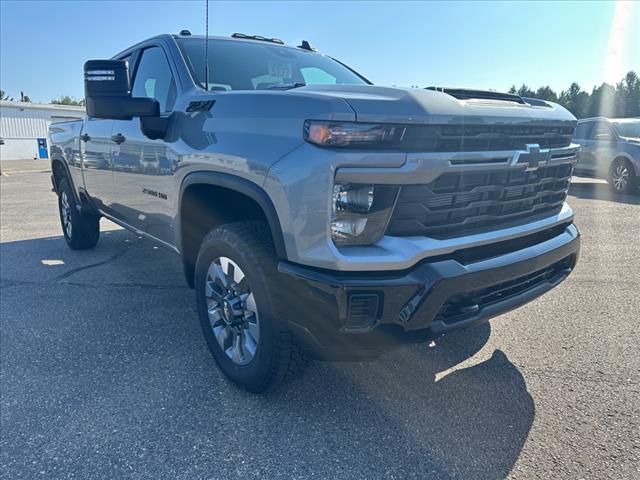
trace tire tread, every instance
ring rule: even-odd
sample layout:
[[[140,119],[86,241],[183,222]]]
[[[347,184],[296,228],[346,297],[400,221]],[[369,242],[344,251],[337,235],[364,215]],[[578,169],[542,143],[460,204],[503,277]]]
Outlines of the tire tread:
[[[281,274],[277,271],[277,260],[271,234],[266,223],[258,221],[244,221],[224,224],[214,229],[203,239],[202,246],[220,238],[233,245],[251,260],[253,268],[258,270],[266,283],[270,285],[276,285]],[[265,393],[274,390],[279,384],[289,381],[302,373],[308,364],[308,359],[293,337],[280,313],[286,309],[286,299],[278,294],[277,289],[268,289],[272,309],[275,313],[274,320],[277,330],[277,341],[276,354],[271,356],[271,364],[268,368],[268,372],[261,384],[249,389],[256,393]]]

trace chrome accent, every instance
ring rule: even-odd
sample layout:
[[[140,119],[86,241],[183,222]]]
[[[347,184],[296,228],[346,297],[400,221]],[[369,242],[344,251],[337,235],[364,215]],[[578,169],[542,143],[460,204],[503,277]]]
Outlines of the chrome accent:
[[[511,165],[518,165],[522,164],[526,165],[525,172],[535,171],[541,166],[546,165],[549,159],[551,149],[541,149],[539,144],[525,144],[525,151],[519,150],[514,153]]]
[[[95,75],[115,75],[115,71],[113,70],[90,70],[84,73],[88,76]]]

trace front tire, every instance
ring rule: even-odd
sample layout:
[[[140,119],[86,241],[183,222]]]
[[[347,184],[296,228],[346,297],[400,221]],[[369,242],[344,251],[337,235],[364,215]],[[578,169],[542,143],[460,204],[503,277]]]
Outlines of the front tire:
[[[199,318],[204,336],[211,353],[222,372],[237,385],[251,392],[258,393],[272,390],[285,379],[301,372],[306,365],[307,360],[300,350],[280,313],[286,308],[284,294],[278,288],[277,260],[268,228],[262,222],[248,221],[223,225],[211,231],[204,239],[201,245],[195,268],[195,287]]]
[[[636,186],[635,178],[633,168],[629,162],[625,159],[618,159],[613,162],[610,169],[608,182],[611,188],[615,193],[624,194],[630,194],[635,190]]]
[[[65,239],[70,248],[76,250],[81,250],[93,248],[98,243],[100,231],[99,226],[99,216],[91,213],[83,212],[77,208],[77,204],[73,190],[67,178],[63,178],[60,182],[58,188],[58,202],[60,219],[63,233]]]

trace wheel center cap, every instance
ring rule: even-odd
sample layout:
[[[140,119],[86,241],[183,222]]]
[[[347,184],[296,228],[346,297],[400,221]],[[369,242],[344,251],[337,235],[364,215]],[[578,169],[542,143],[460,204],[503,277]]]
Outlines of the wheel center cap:
[[[227,325],[233,325],[237,323],[237,318],[241,316],[242,311],[239,299],[234,297],[235,298],[227,298],[223,299],[222,304],[222,313],[223,319]]]

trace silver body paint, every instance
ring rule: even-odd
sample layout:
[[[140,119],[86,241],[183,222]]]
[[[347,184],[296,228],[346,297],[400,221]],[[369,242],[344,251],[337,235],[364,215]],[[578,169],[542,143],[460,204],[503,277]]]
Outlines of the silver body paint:
[[[514,238],[570,221],[574,215],[567,204],[559,214],[513,227],[444,240],[422,237],[384,237],[373,245],[338,247],[330,240],[331,194],[334,181],[403,185],[429,182],[447,171],[501,170],[520,168],[513,165],[521,152],[512,150],[450,153],[323,149],[303,141],[303,126],[305,119],[416,124],[459,122],[497,124],[574,126],[575,118],[561,106],[553,104],[548,108],[525,105],[500,105],[495,102],[463,101],[438,91],[358,85],[309,86],[283,91],[230,91],[206,92],[196,87],[173,36],[162,35],[136,45],[113,58],[120,59],[145,46],[161,46],[169,60],[177,90],[172,127],[164,140],[150,140],[141,133],[138,118],[130,121],[89,119],[52,125],[50,133],[53,161],[63,161],[68,169],[76,191],[90,197],[102,214],[179,252],[180,244],[178,222],[181,186],[186,176],[194,172],[222,172],[247,180],[264,190],[274,205],[282,231],[288,260],[303,265],[341,271],[379,271],[407,269],[423,259],[463,248]],[[552,150],[550,163],[576,163],[578,145]],[[477,165],[453,165],[450,160],[461,159],[509,159],[507,164],[500,162]],[[215,100],[211,111],[187,113],[191,101]],[[120,144],[112,138],[123,138]]]

